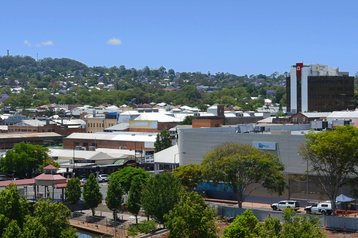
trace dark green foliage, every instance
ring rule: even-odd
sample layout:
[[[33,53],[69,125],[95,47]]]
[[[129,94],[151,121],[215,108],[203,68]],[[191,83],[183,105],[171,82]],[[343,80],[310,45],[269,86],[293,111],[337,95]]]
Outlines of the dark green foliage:
[[[148,172],[141,168],[128,166],[115,172],[110,175],[109,181],[113,180],[117,180],[120,184],[125,193],[128,193],[131,185],[131,183],[134,177],[139,177],[143,184],[146,180],[147,180],[149,176]]]
[[[0,194],[0,214],[4,214],[5,218],[1,220],[9,220],[7,221],[15,220],[20,227],[22,227],[24,220],[25,216],[30,213],[29,212],[28,205],[27,201],[23,198],[19,196],[19,193],[17,188],[15,184],[10,184],[10,185],[6,187],[6,189],[1,191]]]
[[[9,220],[4,214],[0,214],[0,237],[2,237],[2,234],[5,229],[7,226],[9,222]]]
[[[71,204],[76,204],[79,200],[81,196],[81,183],[79,179],[80,178],[74,177],[68,181],[65,192],[66,201],[70,203]]]
[[[60,238],[76,238],[78,237],[76,233],[76,229],[72,228],[73,227],[69,227],[61,231]]]
[[[29,216],[26,216],[25,223],[23,229],[23,238],[35,238],[33,237],[40,238],[47,238],[48,236],[48,234],[46,228],[40,221],[38,218]]]
[[[40,145],[35,145],[27,143],[22,142],[14,145],[14,147],[6,152],[5,157],[0,160],[0,169],[2,173],[8,174],[12,174],[17,177],[24,178],[29,178],[33,177],[36,173],[40,173],[43,165],[45,161],[49,159],[48,153],[48,149]]]
[[[183,120],[181,124],[184,125],[192,125],[192,121],[194,117],[195,116],[186,116],[184,120]]]
[[[129,192],[127,207],[128,211],[135,215],[136,219],[136,223],[137,225],[138,221],[137,217],[141,207],[141,197],[142,189],[145,184],[143,184],[143,182],[138,176],[133,178]]]
[[[68,228],[69,224],[68,220],[70,216],[70,211],[64,204],[60,203],[55,203],[49,200],[41,200],[36,203],[34,215],[45,228],[49,236],[54,238],[59,237],[61,233],[64,229]]]
[[[114,221],[116,219],[116,215],[122,203],[123,190],[119,179],[121,177],[117,176],[110,176],[109,182],[108,183],[108,187],[106,199],[106,203],[108,208],[113,211],[113,217]]]
[[[12,220],[8,225],[6,229],[3,233],[2,238],[22,238],[22,234],[21,229],[18,225],[16,221],[17,220]]]
[[[225,229],[224,234],[224,238],[243,238],[241,237],[253,238],[258,237],[258,235],[256,229],[255,229],[259,221],[256,217],[251,210],[247,210],[241,215],[236,217],[234,221]]]
[[[162,130],[161,132],[157,134],[156,140],[154,144],[155,148],[155,152],[158,152],[165,149],[170,147],[171,145],[172,147],[172,143],[169,132],[168,130]]]
[[[212,238],[217,237],[216,231],[216,227],[214,221],[215,217],[215,213],[214,209],[208,208],[203,199],[199,194],[195,192],[189,193],[183,193],[181,196],[180,202],[176,204],[174,208],[165,215],[164,216],[165,220],[165,224],[170,233],[170,238],[180,238],[184,237],[193,238]]]
[[[162,173],[154,176],[149,179],[146,185],[143,189],[141,201],[143,209],[145,210],[146,214],[153,217],[157,222],[162,224],[164,221],[164,214],[167,214],[175,205],[179,200],[180,196],[179,196],[182,189],[179,181],[170,173]]]
[[[207,154],[202,163],[204,176],[209,180],[220,182],[225,182],[231,185],[232,189],[238,196],[238,201],[239,207],[241,207],[246,195],[248,195],[250,191],[247,191],[248,186],[257,183],[270,190],[281,194],[283,191],[285,183],[283,174],[284,168],[278,157],[274,154],[262,151],[249,145],[231,144],[225,144],[216,147]]]
[[[96,215],[95,214],[95,209],[102,201],[102,195],[100,191],[99,184],[94,174],[91,174],[87,180],[84,186],[83,196],[86,203],[91,209],[92,211],[92,216]]]
[[[0,192],[0,237],[9,237],[32,238],[34,237],[39,238],[44,238],[49,237],[54,238],[58,238],[62,231],[69,228],[68,218],[70,217],[70,211],[66,206],[61,203],[56,203],[49,200],[40,200],[35,204],[34,211],[29,210],[30,205],[26,199],[20,197],[17,189],[15,185],[10,185]]]

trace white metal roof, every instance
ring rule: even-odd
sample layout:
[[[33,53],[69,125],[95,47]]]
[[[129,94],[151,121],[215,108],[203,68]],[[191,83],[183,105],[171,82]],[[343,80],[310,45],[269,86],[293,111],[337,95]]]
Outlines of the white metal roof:
[[[171,116],[166,115],[166,114],[161,113],[157,113],[153,112],[155,113],[142,113],[135,119],[133,120],[147,120],[151,121],[166,122],[181,122],[181,120]]]
[[[179,146],[175,145],[168,148],[158,152],[154,154],[154,162],[157,163],[179,163],[179,158],[178,147]]]
[[[358,119],[358,110],[354,110],[356,111],[335,111],[328,115],[327,118],[334,119]]]
[[[66,138],[70,139],[80,139],[101,140],[122,141],[128,141],[147,142],[155,142],[157,133],[148,133],[128,132],[121,132],[115,133],[105,132],[101,132],[99,133],[73,133]]]
[[[330,112],[304,112],[306,113],[301,113],[308,118],[324,118],[331,114]]]

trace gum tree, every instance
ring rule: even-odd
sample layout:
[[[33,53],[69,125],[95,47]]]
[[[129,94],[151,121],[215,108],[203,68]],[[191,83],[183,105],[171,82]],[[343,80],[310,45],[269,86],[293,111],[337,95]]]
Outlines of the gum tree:
[[[206,155],[202,163],[203,169],[203,175],[209,180],[216,182],[224,182],[229,184],[232,188],[233,192],[237,194],[239,207],[242,207],[242,204],[246,196],[253,191],[248,189],[250,185],[259,184],[271,191],[282,193],[285,185],[283,172],[284,168],[278,157],[271,153],[265,152],[248,145],[243,145],[230,143],[217,146]]]
[[[312,132],[306,135],[306,144],[301,147],[301,154],[304,159],[308,161],[311,166],[312,173],[317,175],[320,184],[330,200],[332,205],[332,210],[335,211],[335,200],[341,187],[352,179],[358,175],[358,129],[351,126],[338,126],[333,130],[316,133]]]

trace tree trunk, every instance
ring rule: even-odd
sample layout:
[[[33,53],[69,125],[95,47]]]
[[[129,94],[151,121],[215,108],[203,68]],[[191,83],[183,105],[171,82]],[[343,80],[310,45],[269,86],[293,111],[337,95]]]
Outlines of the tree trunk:
[[[116,221],[116,210],[113,210],[113,220]]]
[[[135,214],[136,224],[138,224],[138,216],[136,215]]]
[[[242,208],[243,200],[243,193],[241,191],[237,191],[238,201],[238,207],[241,208]]]
[[[95,216],[95,209],[93,208],[91,208],[92,212],[92,216]]]

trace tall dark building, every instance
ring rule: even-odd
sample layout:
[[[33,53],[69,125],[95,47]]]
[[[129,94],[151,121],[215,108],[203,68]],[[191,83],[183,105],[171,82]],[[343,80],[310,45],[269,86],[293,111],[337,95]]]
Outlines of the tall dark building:
[[[345,110],[349,109],[350,110],[354,109],[353,99],[354,93],[354,77],[349,76],[349,74],[345,72],[339,72],[338,68],[332,69],[325,65],[303,65],[303,63],[298,63],[290,68],[290,76],[286,80],[287,107],[287,111],[295,113],[298,112],[310,112],[314,111],[321,112],[325,112]]]

